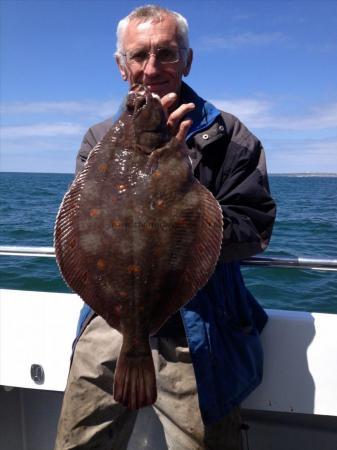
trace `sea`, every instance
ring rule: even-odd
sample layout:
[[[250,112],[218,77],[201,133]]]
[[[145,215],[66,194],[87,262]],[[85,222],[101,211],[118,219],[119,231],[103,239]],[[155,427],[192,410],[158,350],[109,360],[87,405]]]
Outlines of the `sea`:
[[[320,175],[298,174],[294,175],[270,175],[270,185],[272,194],[277,204],[277,218],[270,244],[264,256],[298,257],[326,259],[337,259],[337,175],[324,176]],[[72,182],[73,176],[68,174],[23,173],[2,172],[0,176],[0,246],[52,246],[54,222],[62,197]],[[253,267],[241,266],[246,286],[265,308],[331,313],[337,313],[337,272],[329,271],[289,268]],[[11,289],[56,292],[70,292],[60,274],[54,258],[7,256],[0,256],[0,288]]]

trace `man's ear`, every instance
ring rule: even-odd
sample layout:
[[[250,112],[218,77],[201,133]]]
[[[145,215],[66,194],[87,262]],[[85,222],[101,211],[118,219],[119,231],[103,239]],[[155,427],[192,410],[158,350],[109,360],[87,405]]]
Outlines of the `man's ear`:
[[[124,58],[120,55],[116,55],[116,57],[115,57],[118,68],[121,74],[123,80],[126,81],[127,81],[128,77],[128,75],[123,59]]]
[[[186,77],[189,74],[191,67],[193,59],[193,50],[190,48],[188,51],[188,53],[186,65],[183,71],[183,75]]]

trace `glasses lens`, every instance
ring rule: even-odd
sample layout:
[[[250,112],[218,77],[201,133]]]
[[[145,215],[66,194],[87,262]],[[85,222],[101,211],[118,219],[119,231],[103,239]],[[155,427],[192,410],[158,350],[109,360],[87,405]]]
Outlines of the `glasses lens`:
[[[128,62],[132,63],[141,64],[145,62],[148,58],[148,52],[145,50],[141,49],[137,49],[126,53],[126,57]]]
[[[157,49],[156,56],[157,60],[162,63],[173,63],[178,61],[179,59],[179,49],[175,48],[171,48],[167,47],[168,48],[161,48]]]

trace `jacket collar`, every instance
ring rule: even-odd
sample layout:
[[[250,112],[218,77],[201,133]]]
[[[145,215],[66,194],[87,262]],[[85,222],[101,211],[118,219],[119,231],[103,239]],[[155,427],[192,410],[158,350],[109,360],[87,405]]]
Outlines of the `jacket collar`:
[[[214,105],[197,95],[187,84],[183,82],[181,89],[181,96],[180,103],[188,103],[192,102],[196,106],[194,110],[185,117],[193,121],[186,139],[187,140],[194,136],[197,133],[209,128],[213,124],[217,118],[221,113]]]
[[[181,103],[186,103],[193,102],[196,106],[194,110],[185,117],[189,118],[193,121],[186,138],[187,144],[190,139],[190,150],[189,154],[192,164],[192,170],[194,171],[202,158],[202,151],[205,146],[217,139],[218,139],[219,133],[218,117],[221,115],[221,111],[217,109],[214,105],[200,97],[185,83],[182,83],[181,96]],[[192,144],[191,138],[195,138]],[[205,134],[201,132],[205,130]]]

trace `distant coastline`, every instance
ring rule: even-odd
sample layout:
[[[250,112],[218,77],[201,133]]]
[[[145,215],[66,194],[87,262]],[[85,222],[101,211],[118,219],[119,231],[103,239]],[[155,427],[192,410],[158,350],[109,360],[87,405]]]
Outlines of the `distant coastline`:
[[[269,173],[270,176],[274,176],[293,177],[337,177],[337,173],[327,173],[321,172],[323,173],[318,172],[316,173],[311,173],[305,172],[303,173]]]

